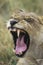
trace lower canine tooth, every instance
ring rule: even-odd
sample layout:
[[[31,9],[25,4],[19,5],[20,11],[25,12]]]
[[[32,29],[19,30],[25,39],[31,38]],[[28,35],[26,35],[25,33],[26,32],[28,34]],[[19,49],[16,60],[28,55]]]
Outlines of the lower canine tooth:
[[[21,53],[23,52],[19,52],[19,55],[23,54]]]
[[[19,38],[20,31],[21,30],[17,30],[17,35]]]
[[[15,52],[15,50],[13,49],[14,54]]]

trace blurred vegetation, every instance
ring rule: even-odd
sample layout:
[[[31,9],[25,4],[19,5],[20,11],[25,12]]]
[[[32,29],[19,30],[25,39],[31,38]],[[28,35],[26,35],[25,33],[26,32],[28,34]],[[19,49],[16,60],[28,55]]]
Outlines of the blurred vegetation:
[[[5,20],[0,16],[0,65],[13,65],[15,63],[16,64],[17,59],[16,58],[14,52],[12,51],[13,49],[13,44],[12,35],[11,37],[10,33],[6,28]],[[16,61],[15,61],[15,60],[16,60]]]
[[[43,0],[0,0],[0,65],[16,65],[16,63],[18,60],[17,56],[16,58],[14,52],[12,51],[13,47],[13,45],[12,36],[11,36],[9,31],[7,30],[6,26],[6,22],[9,18],[10,17],[12,12],[16,9],[22,9],[30,12],[34,12],[40,15],[43,15]]]

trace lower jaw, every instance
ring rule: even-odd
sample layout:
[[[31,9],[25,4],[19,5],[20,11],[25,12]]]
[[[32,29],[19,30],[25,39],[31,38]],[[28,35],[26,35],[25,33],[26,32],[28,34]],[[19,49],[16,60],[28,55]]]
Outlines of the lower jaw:
[[[23,52],[19,53],[21,54],[16,54],[15,50],[13,48],[13,51],[17,57],[24,57],[24,56],[27,51],[27,50]]]
[[[24,57],[25,53],[24,51],[23,53],[19,55],[20,54],[16,54],[16,56],[20,57]]]

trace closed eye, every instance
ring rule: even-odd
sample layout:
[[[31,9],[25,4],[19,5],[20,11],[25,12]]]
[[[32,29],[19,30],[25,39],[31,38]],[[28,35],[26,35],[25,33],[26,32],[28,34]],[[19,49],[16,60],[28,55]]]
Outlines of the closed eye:
[[[28,22],[28,23],[33,21],[35,20],[31,18],[25,19],[27,18],[23,19]]]

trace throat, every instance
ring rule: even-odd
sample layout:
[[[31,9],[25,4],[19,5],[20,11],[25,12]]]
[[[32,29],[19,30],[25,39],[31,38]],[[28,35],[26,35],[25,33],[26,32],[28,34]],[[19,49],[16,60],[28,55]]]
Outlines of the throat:
[[[18,37],[16,43],[16,54],[20,54],[18,53],[22,52],[26,51],[27,47],[25,42],[24,41],[24,36],[20,37],[22,38]]]

